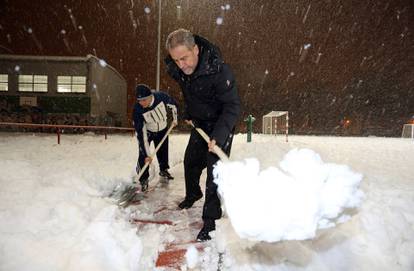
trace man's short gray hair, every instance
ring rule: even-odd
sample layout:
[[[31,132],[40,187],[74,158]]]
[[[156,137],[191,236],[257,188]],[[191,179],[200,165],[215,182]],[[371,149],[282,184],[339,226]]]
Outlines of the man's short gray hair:
[[[167,38],[166,43],[166,48],[168,51],[178,46],[183,45],[187,47],[188,49],[192,49],[195,45],[195,42],[193,34],[188,30],[180,28],[170,33]]]

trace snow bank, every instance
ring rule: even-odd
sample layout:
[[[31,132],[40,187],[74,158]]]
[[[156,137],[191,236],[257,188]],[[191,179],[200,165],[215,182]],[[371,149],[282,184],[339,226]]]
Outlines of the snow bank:
[[[347,166],[323,162],[319,155],[310,149],[293,149],[287,153],[280,163],[280,168],[272,167],[260,172],[260,163],[256,158],[246,159],[242,162],[218,163],[214,171],[215,179],[227,213],[236,232],[240,237],[248,240],[274,242],[284,240],[301,240],[313,238],[318,229],[332,227],[339,223],[346,221],[350,216],[344,211],[349,208],[357,208],[360,204],[364,193],[358,188],[362,179],[362,175],[354,172]]]

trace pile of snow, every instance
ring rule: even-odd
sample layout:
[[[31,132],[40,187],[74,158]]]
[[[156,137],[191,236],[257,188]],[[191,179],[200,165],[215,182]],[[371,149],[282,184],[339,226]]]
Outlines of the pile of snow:
[[[349,215],[344,212],[347,208],[356,208],[360,206],[364,193],[358,188],[362,179],[362,174],[353,172],[348,166],[329,163],[324,163],[318,154],[309,149],[296,149],[288,152],[280,163],[280,169],[272,167],[260,172],[260,164],[256,158],[246,159],[242,162],[219,163],[214,171],[215,181],[218,185],[218,190],[224,202],[226,211],[237,234],[242,238],[254,241],[261,241],[274,242],[284,240],[303,240],[313,238],[317,230],[334,226],[349,219]]]

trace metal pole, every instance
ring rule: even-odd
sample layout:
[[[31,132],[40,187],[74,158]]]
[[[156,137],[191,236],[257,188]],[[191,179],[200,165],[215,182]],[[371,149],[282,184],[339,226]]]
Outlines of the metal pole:
[[[160,54],[161,36],[161,10],[162,0],[158,0],[159,5],[158,9],[158,35],[157,60],[157,64],[156,83],[156,90],[159,91],[160,87]]]
[[[57,141],[59,145],[60,143],[60,130],[58,127],[56,131],[57,133]]]
[[[275,118],[275,136],[277,136],[277,115]]]
[[[411,138],[414,139],[414,124],[412,124],[411,127]]]
[[[262,133],[265,134],[266,134],[265,118],[263,115],[262,120]]]
[[[289,123],[289,116],[287,111],[286,114],[286,142],[288,142],[288,130],[289,126],[288,121]]]

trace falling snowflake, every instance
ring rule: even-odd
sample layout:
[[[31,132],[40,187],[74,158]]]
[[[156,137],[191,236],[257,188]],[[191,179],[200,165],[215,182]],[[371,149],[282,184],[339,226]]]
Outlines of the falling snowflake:
[[[223,21],[223,18],[222,17],[218,17],[216,20],[216,24],[218,25],[222,25]]]
[[[102,59],[101,60],[100,58],[99,63],[102,67],[106,67],[107,65],[106,61]]]

